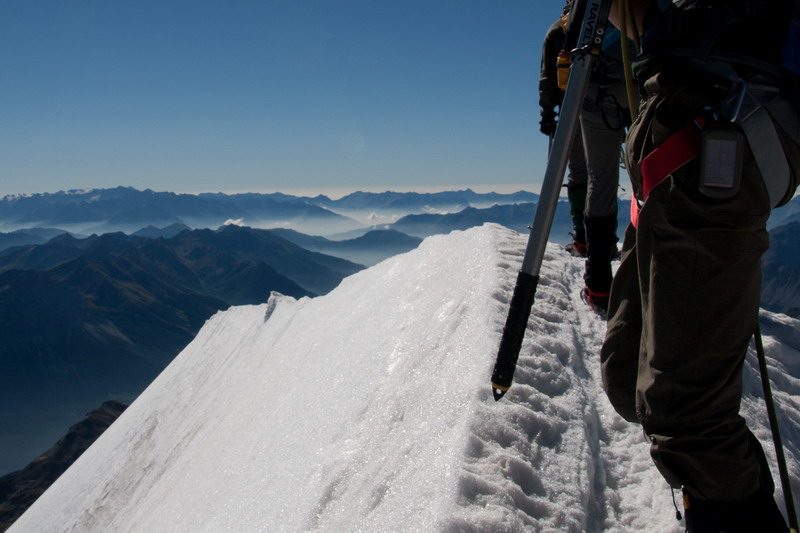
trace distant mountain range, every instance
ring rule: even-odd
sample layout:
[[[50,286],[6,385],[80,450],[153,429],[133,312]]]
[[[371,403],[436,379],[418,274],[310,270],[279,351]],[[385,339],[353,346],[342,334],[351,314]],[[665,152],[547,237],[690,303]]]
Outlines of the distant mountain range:
[[[231,225],[217,230],[186,230],[168,239],[155,239],[115,233],[81,239],[63,233],[44,244],[10,248],[0,252],[0,380],[0,473],[25,465],[36,451],[45,449],[81,414],[109,398],[131,402],[193,337],[208,317],[227,306],[265,302],[273,290],[296,298],[326,293],[363,266],[338,258],[306,250],[270,232]]]
[[[472,207],[468,207],[458,212],[446,214],[415,214],[404,216],[389,227],[398,231],[422,237],[437,234],[448,233],[454,230],[463,230],[486,223],[497,223],[525,234],[529,233],[536,209],[536,203],[522,203],[498,205],[481,209]],[[569,213],[569,204],[565,201],[560,201],[557,205],[556,212],[550,232],[553,241],[566,243],[572,240],[568,233],[573,229]]]
[[[524,191],[511,194],[481,194],[468,190],[426,194],[412,193],[356,193],[334,200],[322,195],[315,197],[299,197],[277,193],[269,194],[249,193],[232,195],[221,193],[179,194],[168,192],[140,191],[127,186],[111,189],[73,190],[54,193],[6,196],[0,199],[0,230],[6,231],[34,227],[58,228],[84,234],[123,231],[129,233],[149,225],[160,227],[183,223],[190,227],[218,227],[228,221],[235,220],[252,227],[266,228],[277,227],[291,228],[305,233],[318,234],[315,229],[323,228],[325,236],[365,227],[347,214],[354,213],[366,220],[372,217],[371,225],[385,223],[397,214],[455,211],[473,206],[484,207],[497,203],[535,202],[538,196]]]
[[[533,218],[538,195],[524,190],[510,194],[477,193],[469,189],[434,193],[394,192],[371,193],[356,192],[334,200],[322,194],[314,197],[256,193],[231,194],[217,193],[182,194],[119,187],[112,189],[73,190],[50,193],[6,196],[0,199],[0,231],[7,232],[0,239],[0,249],[13,245],[40,243],[52,237],[55,231],[68,231],[80,235],[99,234],[120,231],[128,233],[171,228],[172,234],[186,228],[215,228],[232,221],[249,227],[269,229],[280,228],[331,239],[356,238],[372,229],[392,229],[418,237],[469,227],[486,222],[497,222],[525,233]],[[567,242],[570,225],[566,200],[559,203],[550,236],[554,242]],[[787,205],[774,211],[770,221],[770,228],[800,220],[800,198],[796,198]],[[629,201],[620,201],[620,229],[627,223]],[[24,229],[21,234],[7,233]],[[51,228],[34,230],[29,228]]]
[[[32,244],[43,244],[56,236],[66,233],[64,230],[39,228],[28,228],[14,231],[7,233],[0,233],[0,250],[16,246],[22,246]]]
[[[289,201],[269,195],[255,194],[240,194],[236,195],[210,194],[197,195],[166,192],[140,191],[126,186],[113,189],[95,189],[87,191],[63,191],[56,193],[8,196],[0,199],[0,228],[55,227],[81,233],[105,233],[119,231],[131,232],[148,225],[160,227],[181,223],[191,227],[217,227],[229,220],[245,220],[249,226],[257,227],[293,225],[300,227],[325,225],[342,231],[358,227],[358,223],[322,207],[299,200]]]
[[[435,213],[459,211],[469,207],[489,207],[496,204],[506,204],[529,203],[538,201],[538,195],[525,191],[519,191],[511,194],[489,193],[477,193],[469,189],[433,193],[393,192],[389,191],[380,193],[356,192],[335,200],[322,196],[311,198],[305,198],[304,201],[330,209],[337,212],[352,212],[363,211],[400,213],[404,214],[415,213]]]
[[[161,228],[151,225],[149,225],[131,234],[132,236],[145,237],[153,239],[160,238],[171,238],[187,230],[192,230],[187,225],[180,223],[175,223],[168,226]]]
[[[310,236],[288,229],[272,229],[271,232],[306,249],[339,257],[367,266],[371,266],[389,257],[412,250],[418,246],[422,240],[421,238],[407,235],[393,229],[372,230],[357,238],[342,240],[332,240],[317,236]]]
[[[131,232],[146,226],[164,227],[173,224],[184,224],[190,227],[217,227],[229,220],[238,220],[250,227],[287,227],[301,232],[328,236],[360,227],[384,224],[393,217],[415,214],[441,214],[454,213],[471,207],[480,209],[498,205],[538,203],[538,195],[524,190],[509,194],[491,193],[477,193],[469,189],[433,193],[395,192],[389,191],[380,193],[356,192],[335,200],[323,195],[313,197],[288,195],[281,193],[251,193],[235,194],[215,193],[183,194],[146,190],[142,191],[129,187],[118,187],[110,189],[72,190],[38,194],[10,195],[0,198],[0,231],[7,232],[22,228],[47,227],[84,233]],[[774,211],[770,221],[770,228],[800,220],[800,198],[796,198],[787,205]],[[324,232],[307,231],[297,225],[309,226],[313,224]],[[360,223],[349,217],[352,213],[370,222]]]

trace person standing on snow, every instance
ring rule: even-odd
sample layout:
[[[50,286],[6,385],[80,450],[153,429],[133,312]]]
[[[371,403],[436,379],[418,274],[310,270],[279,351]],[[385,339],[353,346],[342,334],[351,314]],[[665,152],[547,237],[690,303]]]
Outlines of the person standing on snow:
[[[671,487],[683,489],[687,528],[691,532],[784,532],[789,530],[773,498],[774,483],[762,448],[739,414],[744,358],[759,317],[760,258],[770,243],[765,224],[772,208],[789,201],[797,189],[800,170],[800,118],[797,82],[785,69],[800,52],[797,46],[784,46],[793,7],[791,0],[685,0],[680,2],[631,0],[638,32],[642,34],[641,53],[633,63],[643,88],[641,113],[627,135],[627,164],[635,197],[633,224],[626,229],[621,262],[611,289],[607,333],[601,352],[602,383],[610,402],[627,421],[641,424],[648,438],[653,461]],[[619,25],[617,0],[611,2],[611,21]],[[778,96],[776,88],[792,91],[795,101]],[[756,121],[763,127],[757,135],[752,128]],[[793,24],[799,23],[796,2]]]
[[[565,49],[566,29],[570,5],[568,0],[560,18],[551,25],[546,34],[542,49],[539,85],[540,131],[552,140],[557,126],[557,108],[561,107],[565,91],[569,64],[567,58],[559,65],[559,56],[568,53]],[[587,249],[584,221],[584,211],[586,203],[587,185],[587,175],[582,134],[578,123],[568,160],[567,189],[573,230],[571,234],[574,240],[564,248],[573,255],[585,258]]]
[[[593,70],[568,162],[567,188],[573,227],[573,242],[565,247],[575,256],[586,257],[585,284],[581,296],[592,309],[601,314],[606,313],[612,278],[611,262],[617,254],[617,192],[619,181],[619,154],[630,115],[623,74],[619,33],[614,27],[608,26],[602,46],[602,52]],[[543,46],[539,89],[541,113],[540,130],[547,135],[554,135],[556,126],[556,107],[560,107],[566,86],[565,81],[559,83],[559,70],[564,70],[564,62],[558,65],[560,54],[565,60],[569,48],[567,34],[580,26],[566,20],[572,2],[568,2],[560,19],[549,28]]]

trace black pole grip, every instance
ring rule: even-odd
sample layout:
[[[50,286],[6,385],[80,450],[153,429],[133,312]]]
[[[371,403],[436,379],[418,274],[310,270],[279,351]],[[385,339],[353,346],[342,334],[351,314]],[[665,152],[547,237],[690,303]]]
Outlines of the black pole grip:
[[[539,275],[532,275],[520,270],[518,275],[496,360],[491,380],[494,398],[497,402],[511,386],[516,365],[532,307],[539,279]]]

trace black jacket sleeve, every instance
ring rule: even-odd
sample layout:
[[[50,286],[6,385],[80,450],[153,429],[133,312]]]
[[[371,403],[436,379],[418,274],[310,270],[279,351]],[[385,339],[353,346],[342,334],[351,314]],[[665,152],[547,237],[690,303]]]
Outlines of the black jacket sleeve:
[[[554,113],[556,107],[560,105],[563,99],[564,92],[558,87],[557,76],[557,60],[559,52],[563,49],[565,34],[558,19],[548,30],[543,44],[539,84],[539,104],[542,109],[542,113]]]

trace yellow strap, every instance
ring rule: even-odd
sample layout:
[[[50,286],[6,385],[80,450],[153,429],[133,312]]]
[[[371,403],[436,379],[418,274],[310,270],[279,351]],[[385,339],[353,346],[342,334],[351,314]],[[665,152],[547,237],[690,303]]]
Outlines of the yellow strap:
[[[619,8],[620,28],[620,43],[622,54],[625,82],[631,120],[634,121],[638,118],[638,109],[636,105],[636,100],[634,95],[633,78],[630,57],[630,52],[628,44],[627,29],[628,17],[630,14],[628,0],[620,0],[618,4]]]
[[[509,390],[510,387],[507,387],[499,385],[493,382],[492,383],[493,388],[497,389],[497,390],[505,392]]]

